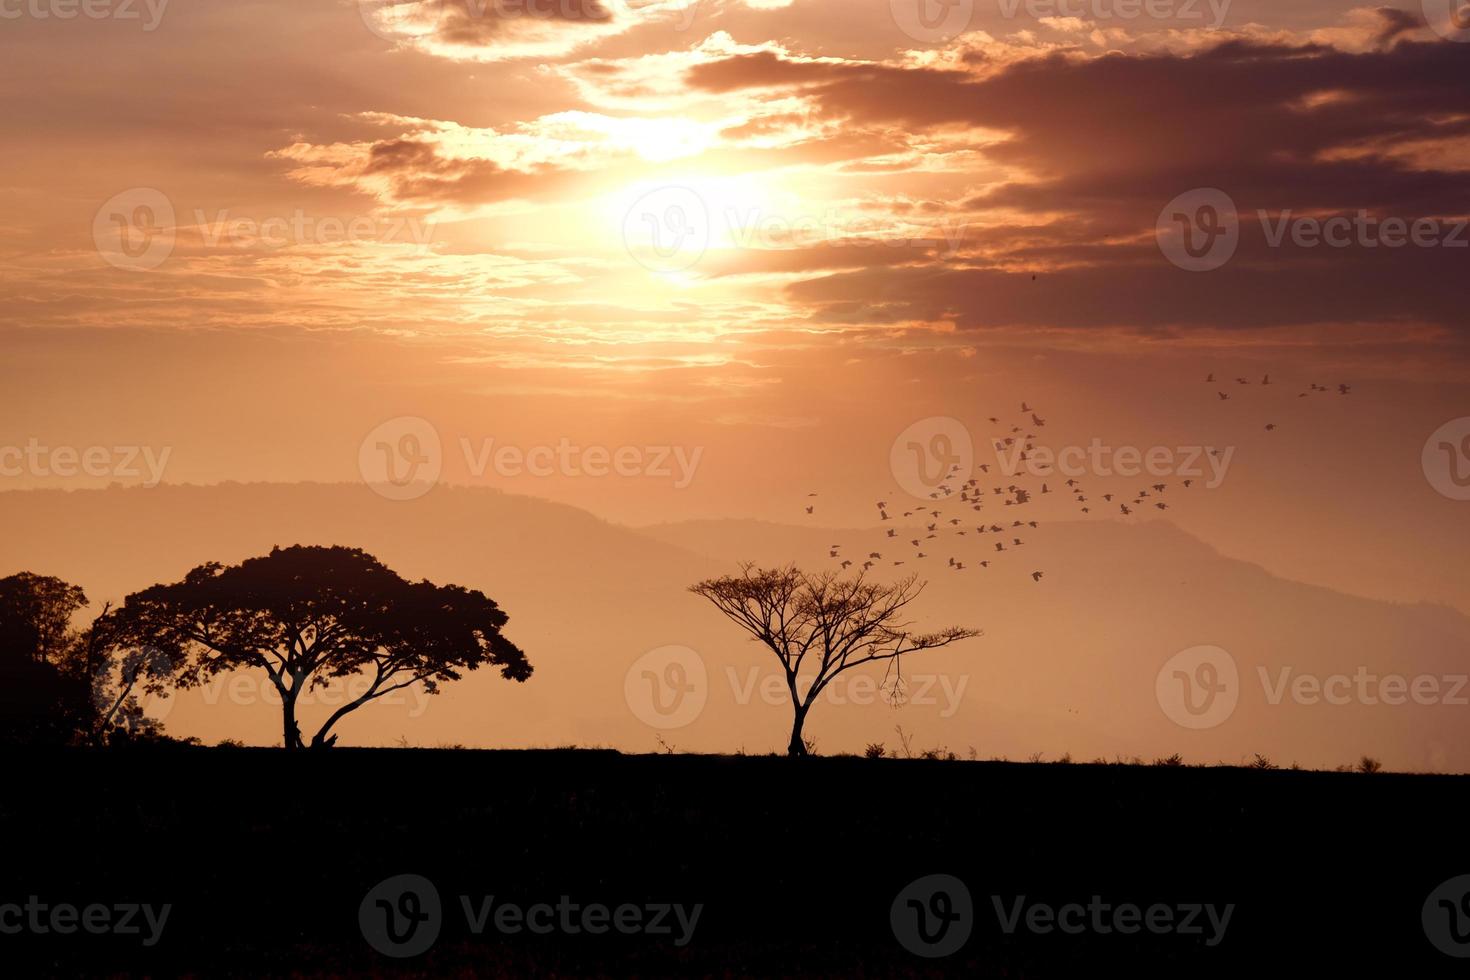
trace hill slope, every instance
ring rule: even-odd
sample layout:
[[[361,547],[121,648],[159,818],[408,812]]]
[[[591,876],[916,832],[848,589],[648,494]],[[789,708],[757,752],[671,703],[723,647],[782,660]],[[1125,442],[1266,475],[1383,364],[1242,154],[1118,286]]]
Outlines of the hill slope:
[[[403,574],[484,589],[510,612],[509,635],[528,651],[538,672],[524,687],[476,674],[435,698],[416,697],[362,711],[343,725],[343,743],[508,745],[599,744],[646,752],[661,738],[682,751],[770,751],[784,745],[789,709],[771,688],[773,660],[686,589],[698,579],[732,570],[739,558],[833,568],[826,549],[837,542],[845,555],[886,554],[875,576],[920,571],[930,582],[915,611],[920,625],[964,624],[985,629],[985,637],[904,662],[910,703],[896,711],[876,692],[884,671],[833,689],[808,724],[821,752],[856,751],[877,740],[896,748],[900,725],[916,750],[939,745],[982,758],[1160,756],[1178,752],[1192,760],[1242,760],[1259,751],[1286,765],[1332,766],[1369,753],[1400,769],[1470,770],[1470,730],[1455,679],[1464,674],[1470,619],[1443,607],[1386,604],[1274,577],[1256,566],[1226,559],[1169,523],[1060,523],[1015,532],[1024,541],[982,568],[990,539],[918,536],[932,557],[915,559],[881,529],[831,530],[727,520],[626,529],[574,508],[487,490],[439,488],[415,502],[388,502],[361,486],[301,484],[0,493],[0,520],[8,530],[0,575],[26,568],[83,584],[96,602],[173,579],[204,560],[236,561],[282,543],[344,544],[363,547]],[[1217,726],[1195,730],[1175,724],[1161,706],[1155,680],[1171,656],[1202,644],[1224,648],[1239,670],[1238,705]],[[631,666],[646,652],[669,645],[688,647],[707,670],[704,710],[677,729],[651,729],[628,704],[624,682]],[[272,744],[278,726],[265,694],[244,683],[189,693],[160,705],[173,732]],[[1383,704],[1389,674],[1436,679],[1436,703]],[[1328,683],[1361,675],[1344,704],[1291,695],[1292,683]],[[968,568],[955,573],[945,563],[958,553]]]

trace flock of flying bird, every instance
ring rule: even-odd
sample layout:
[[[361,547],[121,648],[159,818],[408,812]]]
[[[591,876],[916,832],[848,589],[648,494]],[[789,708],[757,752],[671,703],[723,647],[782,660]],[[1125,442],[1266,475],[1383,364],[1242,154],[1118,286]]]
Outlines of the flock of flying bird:
[[[1131,494],[1103,493],[1092,499],[1078,480],[1069,478],[1053,489],[1050,481],[1041,481],[1039,488],[1029,489],[1014,482],[995,486],[989,475],[993,464],[979,463],[974,468],[979,475],[966,474],[955,464],[925,502],[900,513],[900,518],[914,519],[922,529],[887,527],[884,539],[893,541],[893,548],[914,548],[912,557],[895,558],[892,550],[871,550],[849,558],[842,543],[831,544],[828,557],[844,571],[858,564],[864,573],[886,561],[893,567],[937,558],[930,552],[949,552],[962,543],[954,539],[972,536],[994,543],[983,559],[969,564],[952,554],[947,555],[945,568],[958,572],[976,565],[986,570],[1025,547],[1028,532],[1039,527],[1041,522],[1012,510],[1003,521],[975,517],[989,503],[1008,508],[1029,507],[1045,496],[1067,494],[1082,515],[1091,515],[1098,500],[1107,505],[1117,504],[1119,515],[1126,518],[1145,506],[1166,512],[1171,505],[1163,498],[1172,486],[1188,491],[1196,481],[1192,479],[1152,483]],[[1017,468],[1008,479],[1025,478],[1020,467],[1035,448],[1036,433],[1022,425],[1010,424],[1008,434],[992,441],[997,453],[1016,451]],[[1046,426],[1045,421],[1023,400],[1020,412],[1032,430]],[[895,520],[885,499],[875,502],[880,524]],[[1314,383],[1296,397],[1303,398],[1329,392],[1333,389]],[[1033,582],[1040,583],[1046,575],[1041,569],[1028,573]],[[1346,383],[1337,385],[1338,395],[1349,395],[1352,387]],[[1219,401],[1231,401],[1231,395],[1220,390]],[[1235,378],[1236,385],[1251,385],[1247,378]],[[807,515],[815,514],[815,504],[805,505]],[[1272,386],[1269,373],[1258,384]],[[1205,383],[1217,384],[1214,373],[1210,373]],[[1276,423],[1267,423],[1266,431],[1276,431]],[[990,417],[991,424],[1002,424],[1000,418]]]
[[[1306,398],[1317,394],[1330,392],[1332,388],[1315,383],[1310,383],[1307,389],[1298,393],[1297,398]],[[1339,395],[1345,396],[1351,394],[1351,386],[1345,383],[1339,383],[1336,389]],[[1224,390],[1217,391],[1218,400],[1223,402],[1231,400],[1232,396]],[[1264,387],[1272,385],[1270,374],[1265,374],[1259,384]],[[1264,427],[1267,432],[1274,432],[1279,426],[1273,422],[1268,422]],[[1251,385],[1250,381],[1243,377],[1237,377],[1234,382],[1238,385]],[[1210,373],[1204,381],[1208,384],[1217,384],[1215,373]]]
[[[1013,511],[1007,520],[989,520],[974,517],[990,503],[1009,508],[1029,507],[1046,496],[1067,494],[1082,515],[1091,514],[1093,502],[1078,479],[1066,479],[1053,488],[1051,480],[1042,480],[1039,487],[1028,488],[1015,482],[995,486],[989,476],[993,464],[979,463],[974,467],[980,476],[966,475],[954,464],[944,480],[929,495],[929,500],[901,513],[900,518],[916,519],[921,530],[887,528],[884,536],[898,547],[906,545],[916,550],[912,558],[894,558],[891,551],[871,550],[860,556],[846,557],[841,543],[830,545],[829,556],[844,571],[859,563],[864,573],[886,560],[895,568],[934,557],[925,549],[948,551],[963,543],[951,539],[973,536],[994,544],[983,558],[970,564],[955,555],[948,555],[945,568],[958,572],[976,566],[987,570],[1026,546],[1028,531],[1040,528],[1040,521]],[[1004,437],[991,440],[998,454],[1014,450],[1018,470],[1009,480],[1026,479],[1019,470],[1035,449],[1036,433],[1013,423]],[[1168,483],[1156,483],[1118,501],[1119,494],[1105,493],[1099,497],[1104,503],[1118,502],[1122,516],[1150,503],[1159,510],[1168,510],[1168,503],[1154,498],[1167,492]],[[1047,423],[1024,401],[1020,412],[1033,430]],[[894,521],[887,500],[875,501],[880,523]],[[1028,576],[1039,584],[1047,573],[1035,569]],[[1180,485],[1187,490],[1195,481],[1187,478]],[[815,505],[806,505],[807,515],[815,513]],[[1000,418],[990,417],[991,424],[1001,424]]]

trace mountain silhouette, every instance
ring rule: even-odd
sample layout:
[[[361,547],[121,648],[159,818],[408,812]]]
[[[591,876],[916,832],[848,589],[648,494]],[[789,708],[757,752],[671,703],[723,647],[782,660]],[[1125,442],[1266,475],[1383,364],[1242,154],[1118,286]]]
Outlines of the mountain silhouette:
[[[0,575],[28,569],[85,586],[95,608],[211,560],[236,562],[281,544],[340,544],[367,549],[408,578],[434,578],[484,590],[510,614],[506,632],[536,663],[536,677],[513,688],[474,673],[436,697],[378,706],[341,725],[342,744],[598,745],[657,752],[660,738],[680,751],[779,750],[786,704],[760,693],[777,675],[761,650],[685,590],[698,579],[731,571],[742,560],[837,569],[829,546],[842,541],[848,557],[884,548],[885,529],[810,529],[746,520],[700,521],[635,528],[612,524],[578,508],[492,490],[439,487],[416,501],[389,501],[358,484],[226,484],[0,493],[0,519],[9,532]],[[904,661],[910,702],[898,710],[861,688],[818,708],[808,725],[821,753],[860,752],[869,742],[899,743],[894,728],[902,725],[916,751],[940,746],[982,758],[1184,756],[1187,761],[1239,763],[1259,752],[1282,764],[1330,767],[1368,753],[1399,769],[1470,771],[1470,730],[1462,704],[1296,704],[1288,693],[1274,706],[1266,695],[1283,677],[1372,674],[1450,678],[1463,673],[1470,618],[1442,606],[1386,603],[1282,579],[1248,563],[1228,559],[1165,520],[1142,523],[1055,523],[1027,533],[1024,558],[956,571],[945,565],[947,541],[924,541],[929,557],[872,574],[919,573],[930,582],[915,610],[919,621],[978,627],[983,638]],[[1159,706],[1154,685],[1162,665],[1179,651],[1217,645],[1234,657],[1242,681],[1235,711],[1217,727],[1194,731],[1174,724]],[[673,730],[650,729],[627,705],[623,683],[633,662],[650,650],[673,644],[697,651],[708,671],[707,705],[691,723]],[[170,734],[274,744],[276,718],[269,707],[221,687],[184,693],[161,705]],[[923,536],[913,520],[901,522],[900,541]]]

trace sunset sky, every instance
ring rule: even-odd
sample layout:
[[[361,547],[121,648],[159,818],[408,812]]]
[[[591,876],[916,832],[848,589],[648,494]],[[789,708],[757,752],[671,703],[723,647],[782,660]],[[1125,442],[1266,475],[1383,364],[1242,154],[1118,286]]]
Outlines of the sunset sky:
[[[1380,598],[1470,605],[1464,574],[1470,504],[1437,491],[1421,460],[1432,432],[1470,414],[1466,321],[1470,260],[1470,28],[1447,0],[1379,9],[1329,2],[906,0],[290,0],[94,4],[96,15],[60,16],[67,5],[29,0],[0,5],[4,132],[0,259],[0,445],[148,448],[167,482],[365,480],[379,441],[396,448],[419,419],[438,437],[437,477],[566,501],[622,523],[733,516],[836,527],[872,524],[874,501],[899,491],[890,451],[901,432],[935,418],[956,418],[987,453],[993,417],[1016,418],[1023,400],[1046,417],[1049,445],[1235,447],[1229,475],[1203,500],[1169,517],[1226,553],[1300,579]],[[496,447],[554,447],[564,442],[627,455],[630,467],[683,459],[687,468],[597,477],[561,468],[542,477],[485,465]],[[1179,214],[1205,228],[1204,193],[1223,195],[1239,215],[1229,256],[1195,269],[1169,233]],[[4,489],[139,482],[121,469],[76,476],[28,463],[0,476]],[[1313,241],[1298,224],[1346,216],[1356,223],[1336,244]],[[1224,402],[1206,374],[1256,383]],[[1395,220],[1422,238],[1386,247]]]
[[[1119,977],[1237,977],[1295,959],[1326,975],[1434,977],[1470,963],[1470,868],[1425,817],[1461,817],[1470,786],[1470,0],[806,0],[0,0],[0,762],[0,836],[17,842],[0,877],[0,962],[37,963],[36,975],[551,976],[1065,977],[1116,959]]]

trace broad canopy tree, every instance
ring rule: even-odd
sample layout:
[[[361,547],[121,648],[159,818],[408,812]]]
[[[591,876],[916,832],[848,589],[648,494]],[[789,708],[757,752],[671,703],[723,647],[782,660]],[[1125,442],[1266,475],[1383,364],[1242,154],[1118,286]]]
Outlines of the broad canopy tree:
[[[500,632],[509,617],[485,594],[457,586],[408,581],[362,550],[343,547],[292,546],[229,567],[216,561],[193,569],[178,583],[156,586],[129,596],[118,612],[119,626],[133,642],[161,649],[172,657],[180,687],[198,686],[216,674],[251,669],[263,671],[281,698],[283,745],[288,749],[331,746],[337,741],[331,730],[347,713],[419,682],[432,695],[443,685],[483,666],[498,667],[505,678],[524,682],[533,672],[525,654]],[[329,714],[307,743],[300,730],[297,708],[303,693],[358,674],[366,678],[367,688]]]
[[[842,672],[870,663],[885,662],[897,667],[904,655],[943,647],[979,635],[981,631],[954,626],[930,633],[916,633],[905,618],[907,607],[924,591],[916,575],[891,583],[874,583],[861,574],[847,580],[831,572],[808,575],[793,565],[768,570],[745,562],[739,574],[706,580],[690,588],[775,654],[783,670],[794,713],[788,753],[794,757],[808,754],[802,728],[812,707],[825,688]],[[803,690],[802,685],[809,676],[812,682]]]

